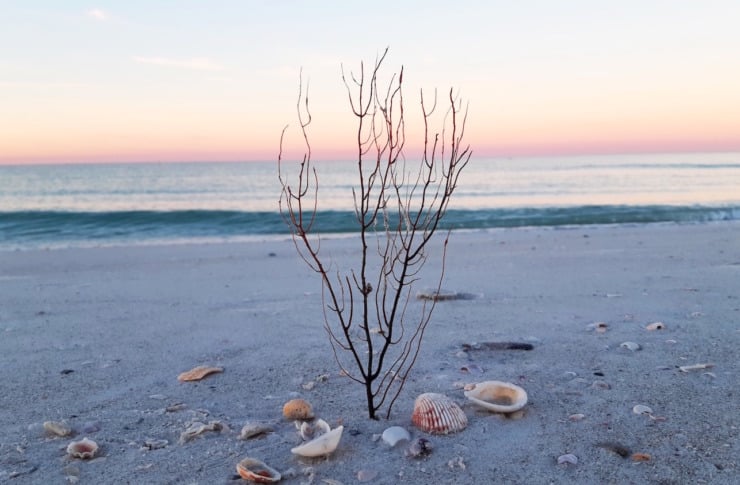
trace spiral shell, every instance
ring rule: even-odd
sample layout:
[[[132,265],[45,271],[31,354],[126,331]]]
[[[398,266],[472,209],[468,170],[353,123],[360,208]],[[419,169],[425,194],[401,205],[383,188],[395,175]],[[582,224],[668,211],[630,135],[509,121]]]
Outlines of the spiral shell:
[[[438,393],[424,393],[417,397],[412,416],[412,422],[416,427],[425,432],[432,434],[445,434],[457,432],[463,430],[467,425],[467,418],[464,412],[456,403],[446,396]]]

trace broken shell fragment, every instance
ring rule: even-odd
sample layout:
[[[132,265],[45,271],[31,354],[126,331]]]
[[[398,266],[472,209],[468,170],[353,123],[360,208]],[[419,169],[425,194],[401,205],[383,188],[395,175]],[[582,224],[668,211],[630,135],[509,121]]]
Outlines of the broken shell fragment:
[[[318,437],[331,431],[330,425],[322,419],[318,419],[312,423],[305,421],[300,424],[299,431],[301,436],[303,440],[308,441]],[[296,426],[298,423],[296,421]]]
[[[243,440],[247,440],[263,434],[265,434],[273,431],[273,427],[269,425],[264,423],[252,422],[247,422],[242,428],[241,433],[240,431],[239,439]]]
[[[199,422],[192,423],[180,436],[180,443],[183,444],[208,431],[220,432],[224,429],[224,425],[219,421],[211,421],[207,424]]]
[[[433,434],[445,434],[457,432],[463,430],[467,425],[467,418],[464,412],[456,403],[446,396],[438,393],[423,393],[416,398],[412,417],[412,422],[416,427],[425,432]]]
[[[67,454],[72,458],[87,459],[94,457],[98,449],[98,446],[96,442],[87,438],[84,438],[79,441],[74,441],[69,444],[66,449]]]
[[[626,349],[630,351],[636,351],[641,350],[642,347],[637,343],[629,341],[627,341],[620,344],[620,348]]]
[[[645,405],[638,404],[633,407],[633,413],[636,414],[641,415],[645,414],[648,415],[652,415],[653,411],[651,408]]]
[[[578,462],[578,458],[573,454],[568,453],[570,454],[565,454],[558,457],[557,460],[557,464],[560,465],[576,465]]]
[[[292,399],[283,405],[283,414],[286,419],[293,420],[306,420],[313,419],[314,416],[311,404],[302,399]]]
[[[689,371],[708,369],[714,367],[714,364],[708,363],[702,363],[700,364],[696,364],[684,366],[680,366],[679,369],[682,372],[691,372]]]
[[[338,427],[311,440],[299,446],[292,448],[291,452],[300,456],[307,457],[317,457],[331,454],[337,447],[341,438],[343,430],[343,426],[338,426]]]
[[[237,473],[244,479],[257,483],[274,483],[281,480],[281,474],[277,471],[260,460],[248,457],[241,460],[236,466]]]
[[[393,447],[397,444],[402,441],[407,441],[411,439],[411,437],[408,431],[402,427],[398,426],[393,426],[386,429],[382,434],[382,440],[390,446]]]
[[[405,454],[410,457],[417,458],[423,457],[428,455],[432,452],[433,448],[429,440],[420,437],[414,440],[408,448]]]
[[[499,381],[487,381],[476,384],[474,388],[465,392],[465,396],[471,401],[476,404],[491,411],[501,413],[512,413],[521,409],[526,405],[528,398],[526,391],[520,387],[510,383]]]
[[[608,324],[605,322],[596,322],[591,324],[586,327],[590,330],[593,330],[598,333],[604,333],[606,332],[608,328]]]
[[[645,328],[649,331],[664,330],[666,325],[662,322],[655,322],[647,325]]]
[[[60,437],[64,437],[68,436],[72,434],[72,428],[65,423],[61,422],[50,421],[46,421],[43,423],[43,427],[46,433],[49,434]]]
[[[209,375],[215,373],[221,373],[224,369],[220,367],[198,366],[190,370],[182,373],[178,376],[178,380],[182,382],[191,381],[195,381],[200,380]]]

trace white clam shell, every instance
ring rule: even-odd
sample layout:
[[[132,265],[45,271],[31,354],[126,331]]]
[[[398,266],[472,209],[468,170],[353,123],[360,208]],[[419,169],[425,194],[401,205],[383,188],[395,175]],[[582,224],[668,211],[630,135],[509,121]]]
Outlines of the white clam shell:
[[[291,452],[300,456],[309,457],[316,457],[331,454],[337,447],[341,438],[343,430],[343,426],[338,426],[338,427],[311,440],[299,446],[292,448]]]
[[[648,331],[664,330],[666,325],[662,322],[654,322],[649,324],[645,327]]]
[[[557,462],[560,465],[566,465],[570,464],[575,465],[578,463],[578,458],[573,454],[565,454],[558,457]]]
[[[653,410],[649,407],[645,405],[638,404],[633,407],[633,413],[636,414],[641,415],[645,414],[650,415],[653,413]]]
[[[393,426],[386,429],[382,434],[382,440],[389,445],[393,447],[401,441],[409,441],[411,437],[408,431],[402,427],[398,426]]]
[[[425,432],[433,434],[445,434],[457,432],[462,430],[466,427],[468,422],[465,413],[456,403],[446,396],[438,393],[424,393],[417,397],[412,416],[412,422],[416,427]]]
[[[629,341],[627,341],[620,344],[620,347],[631,351],[637,351],[642,349],[641,345],[635,342]]]
[[[520,387],[514,384],[500,381],[487,381],[476,384],[474,388],[464,393],[467,398],[474,403],[488,410],[500,413],[512,413],[521,409],[526,405],[528,398],[526,391]]]

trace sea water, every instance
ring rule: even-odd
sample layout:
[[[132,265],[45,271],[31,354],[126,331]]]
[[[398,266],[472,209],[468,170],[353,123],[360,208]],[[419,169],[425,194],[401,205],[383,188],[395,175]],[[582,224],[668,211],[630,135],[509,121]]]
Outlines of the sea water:
[[[0,166],[0,249],[219,240],[284,237],[290,233],[279,211],[280,187],[277,162],[253,162],[233,163],[205,162],[195,163],[74,164]],[[501,227],[673,222],[684,223],[731,220],[740,220],[740,153],[625,155],[492,159],[473,157],[460,178],[442,228],[457,229],[481,229]],[[353,189],[359,187],[356,161],[314,163],[319,181],[317,231],[323,233],[350,233],[358,230],[353,208]],[[291,184],[297,183],[298,163],[283,162],[282,173]]]

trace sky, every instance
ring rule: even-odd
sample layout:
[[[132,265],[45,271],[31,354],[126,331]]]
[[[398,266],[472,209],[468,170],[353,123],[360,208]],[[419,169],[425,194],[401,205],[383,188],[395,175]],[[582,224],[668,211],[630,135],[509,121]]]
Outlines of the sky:
[[[355,155],[355,123],[340,73],[358,72],[361,61],[367,67],[388,47],[383,73],[389,76],[403,67],[405,114],[408,124],[407,157],[421,148],[419,93],[446,95],[451,88],[468,109],[465,136],[476,157],[665,152],[740,151],[740,3],[736,0],[483,0],[479,1],[223,0],[136,0],[116,1],[0,0],[0,163],[275,160],[282,130],[288,124],[286,147],[297,141],[296,110],[300,71],[308,82],[312,122],[309,132],[314,159],[344,159]]]

